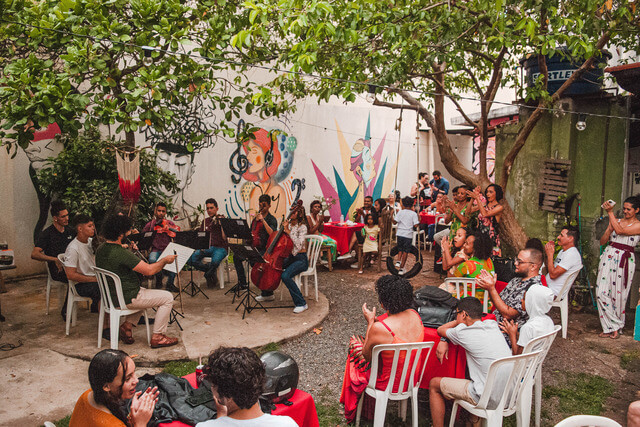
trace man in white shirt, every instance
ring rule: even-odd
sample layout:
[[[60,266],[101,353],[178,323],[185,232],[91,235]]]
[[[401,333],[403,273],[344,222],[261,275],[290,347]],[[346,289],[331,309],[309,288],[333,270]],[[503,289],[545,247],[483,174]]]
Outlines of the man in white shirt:
[[[465,348],[470,380],[457,378],[443,377],[433,377],[430,383],[429,398],[433,427],[440,427],[444,426],[445,406],[445,399],[453,400],[458,399],[464,400],[474,405],[478,402],[484,390],[486,380],[491,363],[498,359],[511,356],[511,352],[505,341],[497,323],[493,320],[481,320],[483,308],[481,303],[477,298],[467,297],[459,301],[456,311],[456,319],[438,328],[437,332],[442,338],[435,353],[441,362],[447,356],[448,348],[448,341]],[[510,366],[505,366],[504,372],[500,372],[497,376],[498,380],[493,387],[494,394],[489,400],[489,409],[495,408],[509,374]]]
[[[65,257],[64,268],[67,278],[72,281],[76,282],[75,288],[80,296],[89,297],[92,299],[91,312],[97,313],[99,309],[100,298],[100,293],[93,268],[95,265],[95,257],[92,245],[92,240],[95,234],[95,226],[93,221],[89,216],[82,214],[77,214],[73,221],[73,227],[76,231],[76,237],[68,245],[64,255]]]
[[[297,427],[297,423],[291,418],[287,416],[276,416],[263,413],[258,400],[263,390],[266,378],[264,365],[255,352],[245,347],[220,347],[209,356],[208,363],[204,368],[205,377],[212,385],[212,392],[216,406],[217,414],[216,419],[198,423],[196,427],[232,426],[257,427]]]
[[[548,242],[545,246],[545,261],[548,271],[546,277],[547,286],[558,296],[567,278],[573,273],[582,269],[582,258],[576,246],[579,240],[579,232],[577,228],[573,226],[564,226],[557,238],[558,243],[562,248],[555,259],[555,262],[553,258],[555,247],[553,242]]]

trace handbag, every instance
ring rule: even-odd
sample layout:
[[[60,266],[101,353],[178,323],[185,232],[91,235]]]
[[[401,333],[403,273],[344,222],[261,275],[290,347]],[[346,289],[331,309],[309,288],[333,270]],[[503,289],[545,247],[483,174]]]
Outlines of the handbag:
[[[414,292],[414,301],[417,307],[417,311],[422,319],[423,326],[431,328],[436,328],[455,319],[455,307],[457,306],[458,300],[449,293],[443,290],[433,286],[425,286]]]
[[[510,258],[494,256],[493,255],[492,260],[494,265],[494,269],[496,274],[497,280],[507,283],[516,276],[515,273],[515,263],[514,259]]]

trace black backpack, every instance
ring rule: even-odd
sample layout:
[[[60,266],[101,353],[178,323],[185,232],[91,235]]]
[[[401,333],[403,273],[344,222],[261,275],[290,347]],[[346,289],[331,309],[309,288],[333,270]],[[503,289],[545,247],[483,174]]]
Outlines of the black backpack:
[[[417,307],[417,310],[421,317],[424,327],[436,328],[455,319],[455,308],[459,301],[448,292],[433,286],[425,286],[414,292],[414,301]]]

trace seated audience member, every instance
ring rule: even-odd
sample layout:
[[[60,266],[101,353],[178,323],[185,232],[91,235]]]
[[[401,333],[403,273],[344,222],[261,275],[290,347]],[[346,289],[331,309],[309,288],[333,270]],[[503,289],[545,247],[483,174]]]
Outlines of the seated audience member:
[[[103,225],[103,235],[106,241],[97,249],[95,258],[97,267],[111,272],[119,276],[126,307],[130,309],[142,309],[153,308],[157,309],[151,341],[151,347],[155,348],[171,346],[178,343],[178,339],[169,337],[165,335],[173,303],[173,296],[170,292],[163,290],[141,288],[138,273],[148,277],[160,272],[164,266],[174,262],[176,255],[169,255],[152,264],[142,261],[131,252],[122,247],[122,239],[129,234],[132,226],[131,219],[125,216],[117,215],[106,218]],[[141,314],[137,312],[126,317],[120,328],[120,339],[126,344],[133,344],[132,330]],[[115,304],[118,300],[114,288],[110,288],[112,298]]]
[[[579,232],[577,228],[573,226],[564,226],[557,238],[558,244],[562,247],[554,261],[553,257],[555,249],[554,242],[548,242],[545,246],[544,251],[546,264],[548,272],[545,277],[547,285],[557,297],[559,295],[565,282],[570,275],[582,268],[582,258],[576,246],[579,240]]]
[[[365,224],[365,219],[366,215],[374,211],[373,202],[373,198],[370,196],[365,196],[364,201],[364,205],[353,212],[352,217],[353,221],[357,223]],[[350,240],[349,247],[349,254],[355,249],[357,244],[364,244],[364,238],[361,233],[353,233]],[[353,268],[357,268],[357,264],[351,267]]]
[[[378,217],[380,217],[381,216],[383,211],[386,207],[386,200],[383,198],[379,198],[374,201],[374,209]]]
[[[92,240],[95,235],[95,226],[93,221],[88,215],[80,214],[73,219],[74,228],[76,232],[76,236],[67,247],[65,253],[65,272],[68,279],[76,282],[75,288],[79,296],[90,297],[92,301],[91,308],[91,312],[97,313],[99,311],[100,293],[93,268],[95,265],[95,258],[92,244]]]
[[[473,235],[468,236],[463,247],[465,254],[470,255],[469,259],[459,264],[454,273],[455,277],[475,278],[483,271],[494,274],[494,266],[491,257],[493,246],[491,241],[487,235],[477,230]]]
[[[203,370],[205,377],[212,385],[212,393],[214,397],[217,413],[216,419],[198,423],[195,427],[223,426],[272,427],[293,427],[297,426],[296,422],[288,416],[279,416],[263,413],[258,400],[263,391],[266,379],[265,368],[261,360],[253,350],[245,347],[240,348],[220,347],[209,356],[208,362]]]
[[[496,308],[493,313],[499,324],[504,319],[515,321],[521,328],[527,322],[528,316],[521,303],[525,293],[531,286],[537,285],[541,285],[539,271],[542,260],[542,254],[538,251],[534,249],[525,249],[519,252],[515,264],[517,277],[513,278],[499,294],[495,287],[497,278],[487,272],[482,272],[477,277],[476,285],[488,291],[493,305]],[[505,336],[507,340],[509,336]]]
[[[440,427],[444,426],[445,408],[445,399],[452,400],[461,399],[476,406],[484,390],[490,364],[497,359],[512,356],[504,340],[497,323],[492,320],[481,321],[483,308],[481,302],[476,298],[468,297],[461,299],[458,303],[456,313],[456,319],[439,327],[437,331],[442,338],[436,350],[436,355],[440,361],[447,357],[448,349],[448,342],[461,346],[465,349],[468,370],[470,379],[465,379],[445,377],[435,377],[431,380],[429,390],[429,399],[433,427]],[[501,394],[509,374],[509,366],[504,366],[504,372],[498,373],[498,380],[494,385],[492,390],[496,393],[489,399],[489,409],[496,408],[497,404],[497,399]]]
[[[627,415],[627,427],[640,427],[640,400],[636,400],[629,405]]]
[[[320,235],[323,239],[322,246],[329,246],[331,252],[332,260],[336,261],[337,253],[337,242],[329,236],[322,234],[324,226],[325,219],[322,213],[322,203],[318,200],[314,200],[310,205],[309,215],[307,216],[307,220],[309,227],[308,234],[313,234]]]
[[[386,275],[379,278],[376,282],[376,290],[380,304],[388,313],[388,317],[384,319],[376,318],[376,308],[369,310],[366,303],[362,307],[363,314],[367,324],[366,334],[364,338],[360,336],[352,336],[350,343],[350,355],[345,370],[340,400],[344,407],[345,417],[348,422],[353,422],[360,397],[368,383],[370,372],[369,368],[373,349],[376,345],[383,344],[421,342],[424,337],[424,329],[420,315],[414,310],[413,295],[413,288],[408,280],[392,275]],[[393,353],[383,351],[380,355],[380,361],[378,368],[376,388],[383,391],[389,382]],[[405,356],[401,353],[397,373],[397,379],[401,376]]]
[[[82,394],[75,405],[69,424],[70,427],[104,426],[121,427],[146,427],[152,416],[159,392],[156,388],[135,392],[138,379],[135,373],[135,365],[133,361],[124,351],[107,349],[101,351],[94,356],[89,365],[88,373],[91,389]],[[125,412],[127,400],[131,400],[131,406],[129,414]]]
[[[156,231],[148,258],[150,263],[155,263],[159,257],[171,241],[170,232],[179,231],[179,228],[173,221],[166,219],[167,210],[166,203],[160,202],[156,204],[154,211],[154,218],[144,226],[142,232]],[[172,292],[179,292],[178,288],[173,285],[176,274],[174,273],[162,270],[156,276],[156,289],[162,289],[162,279],[163,275],[167,275],[166,289]]]
[[[553,321],[547,314],[551,308],[554,298],[554,294],[549,288],[542,286],[531,286],[522,301],[522,307],[527,313],[529,317],[528,321],[522,327],[518,334],[518,324],[508,319],[503,320],[500,324],[500,329],[509,336],[511,343],[513,355],[521,354],[526,345],[532,340],[553,331],[554,327]]]
[[[431,190],[431,195],[432,201],[435,201],[438,195],[447,195],[449,192],[450,183],[444,178],[439,170],[437,170],[432,172],[433,179],[429,183]]]
[[[396,197],[396,193],[395,192],[391,192],[388,197],[386,201],[386,208],[388,209],[392,209],[394,210],[394,214],[398,212],[402,209],[400,202],[398,201],[399,197]]]
[[[67,247],[73,238],[73,230],[68,226],[69,220],[69,213],[64,204],[60,201],[52,201],[50,211],[52,218],[52,224],[40,233],[35,246],[31,254],[31,258],[35,260],[47,262],[50,275],[52,279],[60,282],[67,283],[67,278],[65,274],[64,267],[57,257],[59,254],[64,253]],[[66,307],[63,307],[62,316],[66,321]]]
[[[411,250],[414,230],[419,223],[418,214],[412,210],[412,206],[413,200],[409,197],[402,198],[403,209],[393,217],[393,223],[397,225],[397,233],[398,261],[395,266],[400,268],[399,274],[404,274],[404,268],[408,254]]]
[[[535,249],[544,254],[545,250],[544,246],[541,240],[537,238],[529,238],[525,244],[524,249]],[[543,269],[545,266],[544,259],[543,255],[543,262],[540,271],[541,279],[543,286],[547,286],[545,277],[543,275]]]
[[[189,259],[189,263],[198,270],[205,272],[204,276],[206,280],[208,288],[213,288],[218,285],[217,270],[220,264],[227,255],[227,247],[226,238],[219,219],[224,217],[224,215],[218,215],[218,204],[215,199],[210,198],[205,201],[206,210],[208,217],[204,219],[198,230],[202,231],[206,231],[210,233],[209,248],[205,249],[196,250]],[[211,262],[207,265],[201,261],[206,257],[211,257]]]
[[[454,276],[457,266],[471,257],[473,253],[473,244],[471,244],[470,251],[468,246],[465,244],[467,239],[467,229],[463,227],[458,229],[453,240],[453,246],[446,235],[441,242],[442,252],[442,268],[447,272],[447,276],[450,277]],[[469,253],[465,253],[465,249],[470,252]],[[475,239],[472,235],[470,239]]]

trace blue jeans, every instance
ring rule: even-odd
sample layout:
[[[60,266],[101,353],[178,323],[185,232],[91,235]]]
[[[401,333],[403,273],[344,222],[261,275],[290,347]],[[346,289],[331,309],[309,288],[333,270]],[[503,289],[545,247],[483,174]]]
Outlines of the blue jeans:
[[[196,250],[192,255],[188,261],[188,264],[200,271],[205,271],[204,278],[211,278],[215,276],[219,265],[227,255],[227,249],[212,246],[207,249]],[[211,263],[207,265],[201,262],[206,257],[211,257]]]
[[[281,277],[282,282],[286,285],[290,293],[296,307],[307,305],[300,289],[293,279],[294,277],[308,269],[308,259],[306,253],[299,253],[296,255],[289,256],[283,263],[284,270]]]
[[[163,270],[155,276],[157,280],[159,276],[161,281],[162,274],[163,274],[167,276],[167,280],[166,287],[169,287],[173,285],[176,274],[165,270]],[[162,253],[157,251],[152,251],[149,255],[148,259],[150,264],[157,262],[159,257]]]

